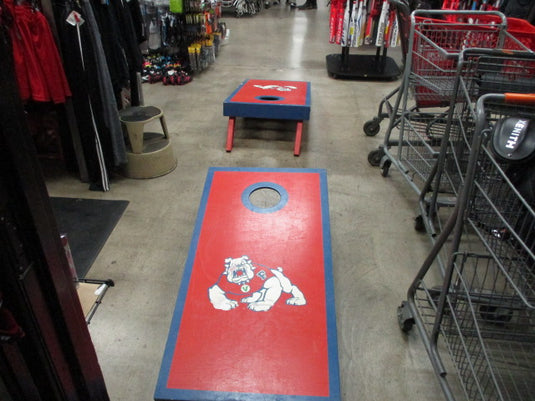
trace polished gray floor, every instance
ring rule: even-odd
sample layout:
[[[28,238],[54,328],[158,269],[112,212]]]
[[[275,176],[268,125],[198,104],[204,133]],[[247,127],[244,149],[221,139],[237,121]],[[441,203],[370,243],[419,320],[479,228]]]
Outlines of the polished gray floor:
[[[169,325],[185,262],[207,170],[211,166],[250,167],[322,168],[327,169],[328,179],[342,397],[345,401],[422,400],[431,401],[444,399],[428,358],[416,331],[404,336],[397,325],[396,308],[405,297],[407,289],[430,246],[429,238],[415,231],[413,220],[417,213],[417,196],[394,168],[386,179],[366,161],[368,152],[380,144],[384,135],[365,137],[361,125],[375,114],[381,98],[398,85],[400,81],[376,82],[332,79],[327,75],[324,56],[341,52],[341,47],[328,43],[329,9],[324,0],[320,0],[318,10],[294,11],[284,4],[274,6],[253,17],[223,16],[231,34],[214,65],[184,86],[143,85],[145,104],[160,106],[164,111],[179,165],[173,172],[160,178],[136,180],[115,176],[109,193],[92,192],[75,177],[60,174],[46,179],[50,195],[130,200],[130,204],[89,273],[90,278],[114,279],[116,286],[109,291],[89,326],[111,399],[115,401],[148,401],[152,399]],[[246,123],[238,120],[234,150],[230,153],[225,152],[227,120],[222,113],[222,102],[243,79],[310,80],[312,87],[311,119],[305,126],[301,156],[293,157],[293,125],[256,121]],[[395,50],[389,53],[400,62],[400,52]],[[364,49],[352,49],[353,54],[366,53]]]

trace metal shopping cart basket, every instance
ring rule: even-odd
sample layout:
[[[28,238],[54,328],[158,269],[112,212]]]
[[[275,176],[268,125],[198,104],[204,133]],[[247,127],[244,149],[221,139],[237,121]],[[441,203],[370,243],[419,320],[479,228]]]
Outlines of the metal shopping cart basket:
[[[466,145],[471,142],[475,118],[475,101],[485,93],[516,93],[535,92],[535,53],[510,50],[484,49],[470,48],[462,51],[459,57],[453,92],[457,95],[451,101],[446,119],[445,130],[435,165],[421,190],[419,200],[420,213],[419,217],[428,233],[435,235],[441,229],[435,225],[441,221],[437,218],[440,186],[435,183],[447,182],[453,193],[450,198],[454,200],[457,195],[457,190],[461,185],[466,168],[470,147]]]
[[[470,151],[461,191],[455,207],[439,237],[408,290],[407,298],[398,309],[399,326],[408,333],[415,324],[447,400],[535,400],[535,102],[535,94],[486,94],[479,98],[475,107],[475,119],[464,124],[472,126],[473,134],[470,143],[466,144]],[[432,267],[442,247],[448,247],[448,261],[444,276],[438,276]],[[456,371],[459,380],[449,373]]]
[[[455,192],[448,180],[433,181],[432,188],[427,182],[430,175],[434,175],[443,140],[455,126],[448,124],[451,117],[451,106],[465,99],[457,94],[456,88],[458,57],[463,50],[468,48],[519,49],[530,51],[522,42],[508,34],[506,17],[498,12],[437,11],[427,10],[424,17],[420,11],[412,12],[408,54],[402,82],[392,114],[383,144],[376,150],[369,153],[368,160],[372,165],[381,167],[383,176],[387,176],[392,164],[396,167],[415,191],[421,195],[424,189],[449,195]],[[471,15],[471,23],[450,20],[464,15]],[[452,205],[452,196],[443,196],[440,201],[446,205]],[[424,227],[421,218],[416,220],[416,228],[423,231]]]
[[[506,17],[508,35],[505,39],[504,48],[514,50],[524,51],[527,48],[535,52],[535,27],[525,20],[510,17]],[[365,135],[370,136],[374,136],[378,134],[380,130],[380,125],[383,120],[387,118],[395,117],[394,126],[399,122],[399,114],[396,115],[393,101],[400,91],[401,85],[395,89],[384,97],[379,105],[377,115],[364,123],[363,128]],[[408,46],[410,30],[410,10],[409,6],[405,0],[389,0],[395,9],[400,28],[403,66],[405,65],[406,55],[408,50]],[[458,22],[471,23],[478,17],[470,14],[465,14],[461,15],[447,15],[448,19],[453,22]],[[487,23],[501,23],[501,18],[490,15],[484,18],[482,22]],[[415,104],[411,106],[413,111],[419,111],[418,105]],[[481,16],[478,20],[481,24]]]
[[[378,165],[384,155],[384,150],[395,144],[392,131],[393,126],[399,127],[397,116],[404,114],[410,114],[426,118],[427,114],[413,113],[416,109],[428,107],[443,107],[449,105],[449,93],[441,90],[436,83],[437,79],[447,83],[451,92],[456,70],[456,59],[461,51],[465,46],[465,38],[468,32],[477,37],[479,32],[480,42],[473,43],[479,47],[497,47],[506,29],[505,16],[501,24],[491,23],[476,24],[472,25],[461,22],[448,22],[446,18],[448,14],[463,14],[461,11],[429,11],[424,14],[420,11],[416,11],[411,14],[407,53],[402,81],[391,115],[389,126],[385,135],[385,145],[378,150],[370,153],[369,160],[373,165]],[[409,97],[414,97],[415,107],[408,107]],[[436,18],[430,18],[426,16],[430,13]],[[492,15],[502,15],[497,12]],[[406,138],[409,144],[411,138]],[[434,91],[428,89],[433,87]]]
[[[442,24],[448,20],[457,19],[461,19],[459,23],[452,22],[450,26],[453,30],[458,24],[466,24],[460,17],[451,17],[449,13],[460,13],[455,11],[444,13],[444,11],[416,11],[414,17],[410,15],[411,11],[409,6],[405,0],[389,0],[396,10],[396,14],[400,28],[400,32],[404,71],[404,78],[406,78],[409,71],[406,61],[408,52],[413,51],[410,44],[415,38],[420,37],[420,29],[423,25],[423,21],[427,27],[434,22],[439,24],[436,31],[427,29],[422,35],[429,34],[431,40],[439,43],[443,41],[443,30],[449,25]],[[364,133],[368,136],[374,136],[380,131],[380,124],[383,119],[393,116],[400,117],[397,113],[399,108],[399,102],[395,102],[395,107],[390,100],[396,95],[398,95],[397,100],[400,100],[405,88],[406,80],[407,79],[403,79],[401,85],[385,97],[381,102],[379,106],[379,111],[376,117],[366,122],[363,127]],[[411,109],[418,110],[419,106],[425,107],[425,101],[420,104],[416,102]],[[484,26],[497,23],[493,20],[490,22],[484,22]],[[433,15],[437,18],[426,18],[427,15]],[[505,30],[505,25],[501,27]]]

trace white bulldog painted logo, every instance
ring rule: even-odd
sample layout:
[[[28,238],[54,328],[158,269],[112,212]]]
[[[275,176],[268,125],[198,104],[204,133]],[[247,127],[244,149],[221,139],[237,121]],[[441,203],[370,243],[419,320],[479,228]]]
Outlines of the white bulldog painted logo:
[[[273,89],[283,92],[290,91],[297,89],[297,87],[293,86],[268,85],[254,85],[254,87],[264,90]]]
[[[248,309],[257,312],[270,310],[285,292],[292,296],[285,301],[289,305],[301,306],[306,304],[306,300],[302,292],[284,275],[281,266],[274,269],[267,268],[261,269],[254,265],[247,255],[239,258],[225,258],[225,269],[217,281],[208,291],[209,299],[215,309],[228,311],[238,307],[240,302],[247,304]]]

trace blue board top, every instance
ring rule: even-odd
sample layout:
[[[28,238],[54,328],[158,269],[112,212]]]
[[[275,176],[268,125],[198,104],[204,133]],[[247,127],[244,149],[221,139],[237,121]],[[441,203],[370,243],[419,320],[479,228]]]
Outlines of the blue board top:
[[[223,115],[233,117],[264,118],[269,119],[308,120],[310,116],[311,94],[311,82],[299,81],[248,80],[240,84],[238,88],[228,97],[223,101]]]

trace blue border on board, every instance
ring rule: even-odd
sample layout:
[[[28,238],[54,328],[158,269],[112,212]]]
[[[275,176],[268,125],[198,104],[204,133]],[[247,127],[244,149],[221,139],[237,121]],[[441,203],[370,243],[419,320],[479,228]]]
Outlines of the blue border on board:
[[[285,104],[267,103],[224,103],[223,108],[223,115],[233,117],[255,118],[270,119],[295,120],[309,120],[310,116],[310,106]]]
[[[215,401],[341,401],[337,334],[334,284],[334,279],[332,265],[332,256],[327,181],[327,171],[323,169],[273,168],[252,168],[210,167],[208,171],[191,242],[175,306],[155,391],[153,400],[160,401],[188,401],[192,400]],[[322,220],[324,256],[324,276],[326,296],[326,308],[329,375],[329,397],[249,393],[224,392],[174,389],[167,388],[167,383],[187,293],[192,272],[193,265],[214,173],[219,171],[246,172],[308,173],[319,173]]]

